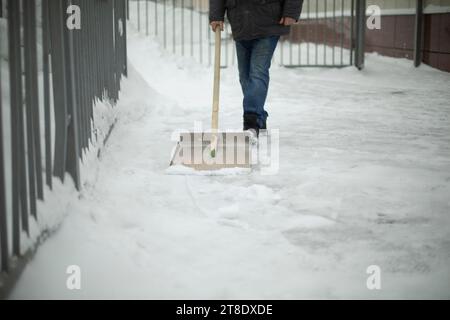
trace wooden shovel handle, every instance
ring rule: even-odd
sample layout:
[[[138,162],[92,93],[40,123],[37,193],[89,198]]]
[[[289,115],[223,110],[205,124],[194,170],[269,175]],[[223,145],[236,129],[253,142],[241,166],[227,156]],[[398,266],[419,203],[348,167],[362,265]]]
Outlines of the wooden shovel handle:
[[[220,78],[221,56],[221,29],[218,25],[215,30],[215,53],[214,76],[214,85],[213,94],[212,127],[212,131],[218,131],[219,110],[220,90]]]

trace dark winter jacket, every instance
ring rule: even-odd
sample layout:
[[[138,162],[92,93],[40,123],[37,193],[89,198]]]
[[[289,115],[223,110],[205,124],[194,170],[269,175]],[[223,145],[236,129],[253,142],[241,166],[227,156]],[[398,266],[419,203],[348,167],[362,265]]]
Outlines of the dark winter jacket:
[[[225,11],[231,25],[234,39],[237,40],[249,40],[264,37],[278,35],[287,35],[290,31],[290,27],[285,26],[278,24],[282,17],[289,17],[298,20],[300,16],[303,3],[303,0],[210,0],[210,13],[209,15],[210,21],[224,21]]]

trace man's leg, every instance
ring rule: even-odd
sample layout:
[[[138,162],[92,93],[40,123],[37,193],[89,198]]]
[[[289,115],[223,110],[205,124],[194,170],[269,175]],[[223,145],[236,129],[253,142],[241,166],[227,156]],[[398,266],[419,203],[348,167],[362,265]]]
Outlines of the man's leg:
[[[247,41],[236,41],[236,47],[238,60],[239,72],[239,76],[243,94],[244,95],[243,104],[244,109],[243,124],[243,130],[253,130],[258,137],[259,131],[260,126],[258,123],[258,115],[256,114],[256,110],[252,105],[248,103],[249,97],[251,95],[250,76],[251,59],[252,55],[253,47],[255,43],[255,40],[249,40]]]
[[[236,48],[238,65],[239,73],[239,77],[242,90],[244,97],[246,96],[250,73],[250,63],[253,41],[236,41]]]
[[[255,40],[252,47],[250,63],[249,78],[246,89],[246,93],[244,96],[244,111],[257,114],[258,118],[258,123],[261,129],[262,128],[267,119],[268,115],[264,108],[268,92],[270,78],[269,71],[274,52],[279,40],[279,36],[275,36],[271,37],[263,38]]]

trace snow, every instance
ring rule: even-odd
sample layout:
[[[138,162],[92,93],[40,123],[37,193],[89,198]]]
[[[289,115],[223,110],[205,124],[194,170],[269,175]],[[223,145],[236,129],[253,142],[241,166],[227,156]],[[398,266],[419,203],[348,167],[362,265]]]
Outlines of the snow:
[[[268,105],[270,127],[280,129],[280,168],[277,175],[262,175],[259,169],[243,175],[175,175],[166,173],[174,143],[171,138],[174,131],[192,127],[200,120],[206,129],[210,119],[212,70],[187,58],[181,58],[165,53],[155,40],[138,35],[131,27],[129,37],[129,78],[123,82],[121,99],[113,114],[117,122],[99,161],[86,162],[83,170],[86,181],[79,197],[69,202],[62,200],[66,217],[60,229],[42,245],[15,288],[11,298],[86,298],[211,299],[388,298],[450,298],[450,227],[450,122],[450,75],[425,66],[415,69],[408,60],[368,55],[366,68],[362,73],[353,68],[335,69],[287,69],[274,65]],[[223,70],[220,123],[222,129],[239,128],[241,119],[241,95],[235,67]],[[82,289],[77,292],[66,289],[66,268],[71,265],[80,265]],[[379,265],[382,272],[382,290],[369,291],[366,286],[367,267]],[[39,209],[42,216],[63,209],[60,205],[48,203]],[[98,114],[111,115],[111,110],[106,107]]]
[[[243,168],[225,168],[218,170],[211,170],[201,171],[195,170],[182,165],[175,165],[166,169],[166,174],[179,175],[189,175],[212,176],[223,176],[238,175],[247,174],[251,173],[251,169]]]

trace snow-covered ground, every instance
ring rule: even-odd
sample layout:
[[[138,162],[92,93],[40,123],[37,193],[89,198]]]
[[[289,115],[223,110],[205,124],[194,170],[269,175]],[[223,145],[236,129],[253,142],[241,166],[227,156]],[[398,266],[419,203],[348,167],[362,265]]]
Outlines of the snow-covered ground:
[[[354,69],[285,69],[274,65],[268,107],[271,127],[280,129],[280,170],[277,175],[263,176],[258,170],[246,175],[218,176],[181,176],[165,174],[173,144],[170,136],[175,129],[194,127],[194,121],[202,121],[206,128],[209,123],[212,86],[212,70],[189,60],[166,55],[153,40],[129,31],[129,78],[123,84],[122,98],[116,110],[118,122],[95,170],[91,170],[78,201],[72,201],[68,207],[67,218],[58,232],[44,243],[16,286],[11,298],[93,298],[224,299],[371,298],[450,298],[450,75],[425,66],[414,70],[410,61],[368,55],[366,71],[359,72]],[[235,68],[224,69],[221,110],[221,127],[239,127],[241,119],[241,95]],[[82,290],[69,291],[66,287],[68,265],[80,265]],[[371,291],[366,288],[367,266],[378,265],[381,269],[381,290]]]

